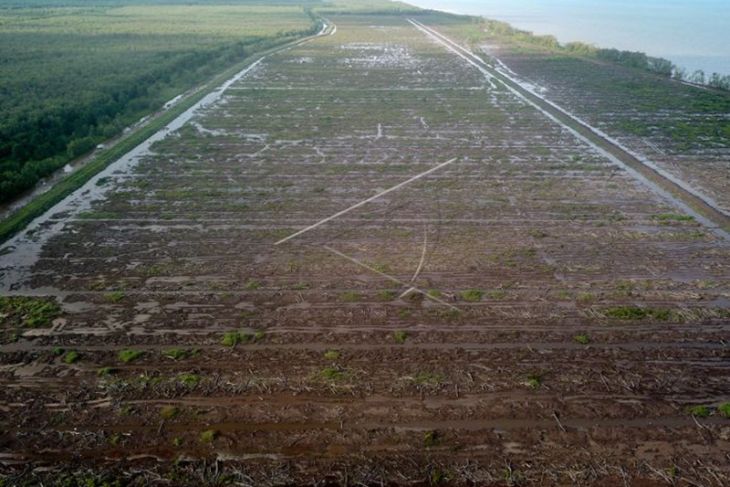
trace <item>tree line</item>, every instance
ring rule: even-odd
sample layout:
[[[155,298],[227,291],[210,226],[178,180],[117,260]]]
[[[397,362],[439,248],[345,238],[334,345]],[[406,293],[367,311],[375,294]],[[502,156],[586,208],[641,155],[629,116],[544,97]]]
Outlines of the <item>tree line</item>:
[[[607,48],[599,48],[592,45],[580,42],[572,42],[561,45],[555,37],[550,35],[536,35],[528,31],[517,29],[504,22],[486,19],[479,19],[478,22],[483,23],[485,30],[489,33],[549,49],[565,51],[584,56],[592,57],[628,67],[642,69],[664,77],[685,81],[718,89],[730,91],[730,75],[722,75],[718,73],[713,73],[707,77],[701,69],[691,73],[683,68],[677,66],[669,60],[659,57],[652,57],[643,52],[622,50]]]
[[[275,33],[269,36],[245,37],[237,41],[231,39],[215,44],[205,41],[200,47],[189,41],[176,48],[170,39],[160,40],[123,35],[111,35],[79,38],[39,33],[28,36],[16,33],[1,32],[0,61],[4,60],[9,68],[0,86],[0,106],[4,115],[0,118],[0,202],[10,201],[31,188],[42,178],[51,174],[73,159],[90,151],[103,141],[115,136],[144,115],[159,109],[175,94],[192,87],[223,69],[277,42],[315,33],[321,25],[311,12],[306,12],[311,22],[310,27],[302,30]],[[90,43],[81,50],[73,46],[78,43]],[[129,44],[120,54],[119,45]],[[27,52],[20,49],[24,44],[28,47]]]

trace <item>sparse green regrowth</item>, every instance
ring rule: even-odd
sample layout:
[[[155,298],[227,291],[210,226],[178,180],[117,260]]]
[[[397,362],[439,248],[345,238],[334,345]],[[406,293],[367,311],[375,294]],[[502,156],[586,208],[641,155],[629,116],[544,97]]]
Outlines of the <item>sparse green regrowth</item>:
[[[97,370],[97,375],[100,377],[105,377],[113,374],[117,371],[114,368],[110,367],[102,367]]]
[[[689,414],[695,417],[704,418],[710,416],[711,412],[710,407],[703,405],[696,405],[698,406],[693,406],[688,409]]]
[[[429,296],[435,298],[440,298],[442,297],[442,293],[440,290],[436,289],[429,289],[427,293],[428,295]]]
[[[191,388],[197,386],[201,380],[201,378],[199,375],[191,373],[180,374],[177,378],[179,382],[187,387]]]
[[[574,341],[582,345],[586,345],[590,343],[590,339],[588,335],[586,334],[579,334],[574,336]]]
[[[127,363],[134,361],[141,357],[144,353],[144,351],[138,350],[128,349],[124,349],[126,350],[122,350],[118,353],[118,357],[122,362]]]
[[[395,292],[391,290],[383,290],[378,293],[379,300],[380,299],[384,301],[389,301],[393,300],[396,296]]]
[[[50,325],[61,313],[61,308],[55,300],[55,298],[42,298],[19,296],[4,296],[0,298],[0,325],[9,327],[18,326],[31,328],[46,327]]]
[[[254,342],[262,340],[265,336],[265,332],[260,330],[253,333],[244,332],[240,331],[232,331],[226,332],[223,336],[221,340],[221,344],[229,347],[233,347],[240,343],[245,343]]]
[[[172,442],[173,446],[177,447],[181,447],[183,444],[183,439],[180,437],[174,437],[172,440]]]
[[[532,389],[537,389],[541,387],[543,382],[543,378],[541,374],[532,374],[528,375],[524,383],[528,387]]]
[[[717,409],[718,413],[722,416],[726,418],[730,418],[730,402],[725,402],[727,403],[720,404]]]
[[[673,318],[673,313],[667,309],[656,309],[631,306],[622,306],[604,310],[603,313],[606,317],[624,320],[641,320],[647,318],[651,318],[662,321],[667,321]]]
[[[197,354],[198,350],[193,349],[193,350],[188,349],[176,348],[165,350],[162,353],[163,356],[170,358],[174,360],[180,360],[185,359]]]
[[[592,303],[596,299],[595,295],[589,292],[580,292],[576,297],[576,301],[581,304],[587,304]]]
[[[556,292],[556,297],[561,300],[569,300],[573,297],[572,296],[571,292],[566,290],[560,290]]]
[[[396,330],[393,334],[394,339],[396,343],[400,344],[404,344],[406,341],[408,337],[408,333],[406,331],[400,330]]]
[[[63,362],[67,364],[72,364],[77,362],[80,358],[80,354],[77,352],[72,350],[72,351],[67,352],[63,357]]]
[[[219,433],[217,430],[207,430],[200,433],[200,441],[203,443],[211,443],[218,437]]]
[[[178,416],[180,412],[179,408],[169,405],[167,406],[163,406],[160,410],[160,416],[162,419],[169,420],[173,419]]]
[[[341,367],[333,366],[322,368],[322,370],[319,373],[319,377],[325,380],[334,382],[343,380],[349,377],[349,374],[347,370]]]
[[[507,294],[505,290],[501,289],[495,289],[487,292],[487,297],[494,300],[500,300],[505,298]]]
[[[231,331],[224,333],[223,337],[220,343],[225,346],[232,347],[236,346],[237,344],[241,342],[242,336],[239,331]]]
[[[417,385],[432,386],[438,386],[443,382],[444,378],[442,374],[427,372],[422,371],[418,373],[412,378],[413,382]]]
[[[60,347],[54,347],[52,351],[53,355],[58,356],[62,355],[65,353],[65,349]]]
[[[476,302],[481,301],[484,294],[483,291],[476,289],[469,289],[461,292],[460,295],[463,300],[469,302]]]
[[[252,280],[247,281],[244,287],[247,290],[256,290],[260,288],[261,284],[257,281],[252,279]]]
[[[428,431],[424,433],[424,446],[428,448],[433,446],[437,443],[439,438],[439,434],[435,431],[431,430],[433,431]]]
[[[658,214],[653,217],[662,223],[666,224],[670,222],[683,222],[694,221],[694,217],[687,215],[671,213],[665,213],[661,214]]]
[[[412,311],[406,308],[402,308],[397,311],[397,313],[399,318],[403,320],[410,318],[412,315]]]
[[[346,291],[340,295],[340,299],[345,302],[356,302],[360,300],[360,294],[354,291]]]
[[[547,233],[541,230],[537,229],[534,229],[529,231],[529,235],[533,237],[534,238],[541,239],[547,237],[548,235]]]
[[[292,287],[293,290],[305,290],[309,288],[311,286],[310,285],[306,283],[300,282],[301,283],[294,284]]]
[[[430,485],[436,486],[448,481],[449,479],[448,473],[444,471],[437,467],[434,467],[430,472],[429,477],[429,481]]]
[[[328,360],[336,360],[340,358],[340,354],[338,351],[334,350],[329,350],[324,353],[324,358]]]
[[[112,435],[111,435],[108,440],[109,444],[113,446],[117,446],[121,441],[123,437],[120,433],[116,433]],[[96,484],[91,484],[94,485]]]
[[[123,291],[115,291],[104,294],[104,298],[105,300],[111,303],[118,303],[124,299],[126,295]]]

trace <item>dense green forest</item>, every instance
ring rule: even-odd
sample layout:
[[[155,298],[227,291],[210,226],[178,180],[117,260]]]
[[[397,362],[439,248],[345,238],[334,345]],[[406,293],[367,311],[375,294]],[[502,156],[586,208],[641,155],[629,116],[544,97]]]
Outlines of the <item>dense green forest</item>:
[[[0,0],[0,170],[0,201],[8,201],[30,188],[39,180],[151,112],[162,107],[166,101],[209,78],[218,71],[277,41],[315,32],[319,26],[312,14],[300,5],[285,1],[265,4],[242,0],[228,4],[204,5],[171,5],[172,1],[96,0],[83,2],[78,0]]]

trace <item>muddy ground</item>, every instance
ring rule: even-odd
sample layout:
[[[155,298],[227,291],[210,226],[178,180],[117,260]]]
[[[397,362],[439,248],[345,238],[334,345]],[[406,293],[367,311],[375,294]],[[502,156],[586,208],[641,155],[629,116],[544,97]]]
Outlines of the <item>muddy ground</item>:
[[[409,24],[403,16],[333,17],[337,32],[267,58],[181,128],[152,146],[150,154],[95,182],[84,204],[68,205],[2,255],[4,293],[55,297],[61,308],[35,327],[23,323],[23,312],[5,313],[0,358],[0,458],[6,485],[117,479],[121,484],[208,485],[364,484],[369,485],[730,485],[730,423],[722,406],[730,401],[730,245],[558,125]],[[454,162],[294,237],[287,237],[453,158]],[[38,241],[37,260],[27,239]]]

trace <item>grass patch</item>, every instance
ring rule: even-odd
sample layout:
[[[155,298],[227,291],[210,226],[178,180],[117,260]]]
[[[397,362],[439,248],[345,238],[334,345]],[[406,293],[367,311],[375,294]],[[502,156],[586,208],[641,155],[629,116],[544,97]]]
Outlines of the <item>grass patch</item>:
[[[505,290],[501,289],[494,289],[496,290],[492,290],[487,293],[487,297],[494,300],[500,300],[505,298],[507,294]]]
[[[67,364],[73,364],[77,362],[81,357],[79,353],[75,351],[68,351],[63,357],[63,362]]]
[[[543,382],[543,378],[541,374],[529,374],[524,382],[527,387],[534,390],[538,389],[542,386]]]
[[[406,331],[400,330],[396,330],[393,334],[394,341],[398,344],[404,344],[406,341],[408,337],[408,333]]]
[[[688,409],[689,414],[695,417],[704,418],[709,417],[711,413],[710,407],[703,405],[696,405],[698,406],[693,406]]]
[[[340,299],[345,302],[356,302],[360,300],[361,299],[360,294],[354,291],[349,291],[345,292],[340,295]]]
[[[685,222],[694,221],[694,217],[687,215],[671,213],[665,213],[661,214],[657,214],[652,217],[662,223],[666,224],[670,222]]]
[[[428,431],[424,433],[423,441],[424,439],[424,446],[427,448],[431,447],[436,445],[439,439],[439,434],[435,431]]]
[[[201,380],[201,378],[199,375],[191,373],[186,373],[178,376],[177,379],[180,383],[190,388],[197,386]]]
[[[477,302],[482,300],[484,294],[483,291],[476,289],[470,289],[461,292],[460,295],[463,300],[469,302]]]
[[[725,418],[730,418],[730,403],[724,403],[720,405],[719,405],[717,409],[719,414]]]
[[[324,353],[324,358],[328,360],[336,360],[340,358],[340,354],[338,351],[334,350],[329,350]]]
[[[436,289],[429,289],[427,293],[428,296],[435,298],[440,298],[442,297],[442,293],[440,290]]]
[[[114,291],[105,294],[104,297],[105,300],[111,303],[118,303],[122,301],[125,297],[127,295],[122,291]]]
[[[0,323],[3,327],[7,326],[11,327],[18,326],[33,328],[46,327],[50,325],[54,319],[60,315],[61,311],[60,307],[54,298],[41,298],[18,296],[6,296],[0,298]]]
[[[243,287],[247,290],[256,290],[260,288],[261,288],[261,283],[255,280],[249,280]]]
[[[629,306],[624,306],[620,307],[610,308],[603,311],[605,317],[626,320],[640,320],[648,318],[651,318],[662,321],[668,321],[673,317],[673,313],[669,310],[665,309],[657,309]]]
[[[163,351],[162,354],[164,356],[170,358],[174,360],[182,360],[188,358],[197,354],[199,350],[194,350],[178,348],[173,348]]]
[[[201,443],[211,443],[219,436],[219,432],[216,430],[208,430],[201,432],[201,433],[199,437]]]
[[[141,357],[144,353],[143,351],[130,349],[126,349],[119,352],[118,355],[119,360],[125,363],[129,363],[136,360]]]
[[[221,344],[225,346],[231,347],[235,347],[237,344],[242,343],[256,342],[264,338],[266,332],[260,331],[253,333],[249,333],[238,331],[229,331],[224,334],[221,340]]]
[[[160,410],[160,416],[162,419],[169,420],[173,419],[179,415],[180,411],[178,407],[167,405],[169,406],[163,406]]]
[[[319,371],[318,377],[327,381],[334,382],[341,381],[347,379],[350,375],[346,369],[340,367],[334,366],[326,367]]]
[[[116,369],[115,369],[111,367],[103,367],[97,370],[97,375],[100,377],[104,377],[112,375],[116,372]]]
[[[396,294],[394,291],[390,290],[383,290],[378,293],[378,295],[379,299],[385,301],[390,301],[396,298]]]
[[[419,372],[412,378],[413,382],[417,385],[428,386],[437,386],[441,385],[444,379],[443,375],[441,374],[429,372]]]
[[[586,345],[590,343],[591,340],[587,334],[578,334],[573,337],[574,341],[582,345]]]

